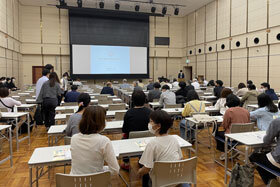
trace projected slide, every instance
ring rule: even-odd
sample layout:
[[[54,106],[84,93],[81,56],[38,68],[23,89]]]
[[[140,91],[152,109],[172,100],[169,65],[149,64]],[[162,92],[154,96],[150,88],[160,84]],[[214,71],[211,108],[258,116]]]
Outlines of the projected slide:
[[[147,47],[136,47],[114,46],[90,45],[73,45],[72,48],[73,72],[73,74],[97,74],[95,75],[102,74],[147,74]]]

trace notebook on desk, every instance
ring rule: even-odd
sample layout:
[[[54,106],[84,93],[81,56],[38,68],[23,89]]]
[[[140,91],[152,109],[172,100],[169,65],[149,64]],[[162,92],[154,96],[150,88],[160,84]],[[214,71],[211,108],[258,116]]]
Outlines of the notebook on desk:
[[[62,160],[71,159],[71,153],[70,148],[65,148],[63,149],[55,150],[53,154],[53,160],[55,161]]]

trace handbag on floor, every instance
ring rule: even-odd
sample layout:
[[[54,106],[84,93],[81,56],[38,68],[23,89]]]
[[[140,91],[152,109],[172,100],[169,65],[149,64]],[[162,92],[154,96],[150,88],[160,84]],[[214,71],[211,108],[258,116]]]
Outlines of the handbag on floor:
[[[254,185],[254,171],[255,167],[249,164],[241,165],[238,163],[236,163],[232,170],[229,185],[229,187],[253,187]]]

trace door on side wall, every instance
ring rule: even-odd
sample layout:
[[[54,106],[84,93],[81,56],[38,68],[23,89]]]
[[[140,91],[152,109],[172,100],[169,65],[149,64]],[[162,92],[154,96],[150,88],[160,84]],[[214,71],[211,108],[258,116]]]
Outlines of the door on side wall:
[[[183,71],[185,75],[185,79],[186,81],[191,80],[192,80],[192,66],[188,67],[184,67],[184,70]]]
[[[42,77],[42,71],[44,67],[45,66],[32,66],[32,83],[35,84],[36,84],[37,80],[41,77]]]

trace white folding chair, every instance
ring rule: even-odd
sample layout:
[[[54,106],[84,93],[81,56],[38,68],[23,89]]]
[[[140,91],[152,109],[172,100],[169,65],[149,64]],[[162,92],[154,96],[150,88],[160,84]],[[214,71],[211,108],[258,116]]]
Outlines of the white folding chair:
[[[184,183],[190,183],[194,184],[195,187],[196,185],[196,173],[197,157],[193,157],[193,158],[177,161],[165,161],[155,162],[154,165],[152,179],[152,186],[154,187],[165,186],[176,185]]]

